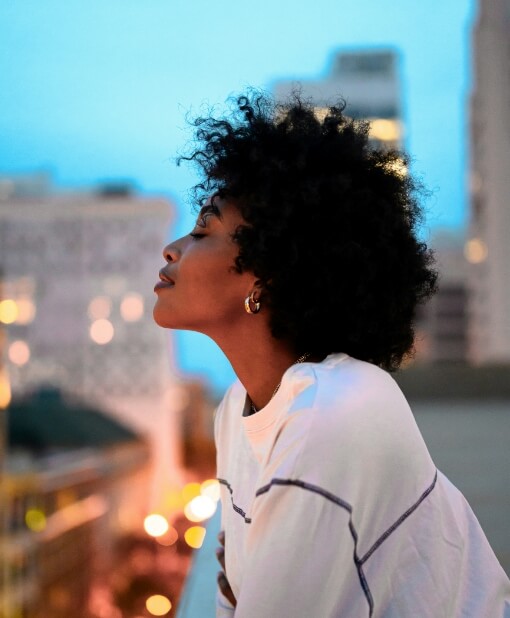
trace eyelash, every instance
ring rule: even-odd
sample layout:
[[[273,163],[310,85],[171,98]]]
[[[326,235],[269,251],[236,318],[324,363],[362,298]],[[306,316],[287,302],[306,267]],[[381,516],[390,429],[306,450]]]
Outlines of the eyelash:
[[[188,235],[191,237],[195,240],[199,240],[199,239],[204,237],[205,235],[206,234],[194,233],[193,232]]]

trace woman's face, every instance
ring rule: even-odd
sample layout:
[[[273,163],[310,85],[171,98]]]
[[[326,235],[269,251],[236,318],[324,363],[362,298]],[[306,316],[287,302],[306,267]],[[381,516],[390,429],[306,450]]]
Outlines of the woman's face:
[[[194,228],[190,234],[171,243],[164,248],[163,256],[167,264],[160,272],[160,279],[155,288],[157,299],[153,312],[156,323],[162,327],[197,331],[213,336],[221,333],[235,325],[236,321],[245,316],[244,299],[252,291],[256,279],[252,273],[246,272],[239,274],[234,268],[234,261],[238,254],[238,246],[231,238],[238,226],[245,222],[234,205],[218,198],[207,203],[201,210]]]

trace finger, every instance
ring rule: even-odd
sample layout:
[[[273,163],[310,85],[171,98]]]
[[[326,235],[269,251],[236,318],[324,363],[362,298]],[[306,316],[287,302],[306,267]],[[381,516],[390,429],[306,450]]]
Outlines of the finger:
[[[216,557],[218,561],[222,567],[223,571],[226,571],[225,564],[225,555],[224,550],[221,546],[216,549]]]
[[[225,575],[223,572],[218,572],[217,581],[220,589],[222,593],[230,602],[235,608],[237,602],[231,588]]]

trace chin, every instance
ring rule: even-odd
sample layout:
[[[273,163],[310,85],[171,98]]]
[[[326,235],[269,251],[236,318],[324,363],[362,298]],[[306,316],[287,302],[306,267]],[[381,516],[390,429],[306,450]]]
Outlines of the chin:
[[[162,308],[158,308],[157,302],[153,309],[153,318],[156,324],[161,327],[166,328],[171,328],[168,324],[168,319],[164,319],[166,318],[165,313],[160,309]]]

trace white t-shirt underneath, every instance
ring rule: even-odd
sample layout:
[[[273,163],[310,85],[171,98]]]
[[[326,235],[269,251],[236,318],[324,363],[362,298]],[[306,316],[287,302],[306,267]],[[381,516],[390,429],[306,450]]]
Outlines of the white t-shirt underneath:
[[[373,365],[342,354],[329,355],[322,363],[304,363],[287,369],[279,390],[265,408],[247,417],[246,391],[238,381],[229,389],[216,413],[217,474],[221,484],[222,528],[225,532],[226,573],[237,602],[236,609],[218,592],[216,616],[243,618],[331,618],[336,617],[439,618],[510,618],[510,583],[498,562],[474,514],[460,492],[435,467],[402,392],[389,374]]]

